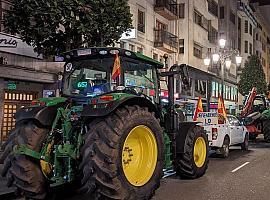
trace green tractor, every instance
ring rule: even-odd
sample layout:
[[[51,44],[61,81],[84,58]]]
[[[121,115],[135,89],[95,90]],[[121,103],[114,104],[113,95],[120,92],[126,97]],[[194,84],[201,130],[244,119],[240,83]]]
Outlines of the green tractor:
[[[174,75],[181,75],[183,84],[188,84],[187,67],[183,65],[175,65],[171,67],[170,71],[159,73],[158,69],[162,68],[163,64],[141,54],[118,48],[89,48],[73,50],[64,54],[65,62],[62,84],[62,97],[41,98],[32,102],[31,106],[21,108],[16,114],[16,127],[11,131],[1,160],[4,164],[2,175],[6,177],[8,186],[15,186],[19,192],[29,199],[47,199],[53,188],[64,187],[73,183],[73,189],[82,193],[86,193],[92,199],[118,199],[145,200],[151,198],[158,187],[165,170],[173,170],[181,177],[194,179],[203,175],[206,171],[208,164],[208,142],[204,129],[195,122],[187,122],[181,121],[174,105]],[[159,83],[160,77],[168,78],[169,100],[165,105],[161,103]],[[116,58],[120,58],[120,72],[116,79],[112,78],[113,69],[116,65]]]

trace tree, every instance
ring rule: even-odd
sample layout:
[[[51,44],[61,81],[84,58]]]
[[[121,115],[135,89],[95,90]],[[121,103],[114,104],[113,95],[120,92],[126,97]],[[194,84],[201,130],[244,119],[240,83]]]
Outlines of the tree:
[[[29,45],[33,46],[35,51],[46,56],[56,55],[74,48],[78,48],[84,46],[101,46],[114,45],[115,42],[119,40],[122,34],[132,28],[132,16],[128,5],[127,0],[13,0],[13,5],[9,11],[8,10],[4,17],[4,27],[7,32],[20,35],[23,41],[24,41]]]
[[[265,78],[265,74],[262,67],[261,62],[258,56],[254,55],[251,55],[247,61],[246,60],[245,66],[242,73],[240,77],[239,86],[239,92],[243,95],[247,95],[252,88],[252,87],[256,87],[257,89],[257,93],[261,93],[262,94],[266,93],[267,89],[266,81]]]

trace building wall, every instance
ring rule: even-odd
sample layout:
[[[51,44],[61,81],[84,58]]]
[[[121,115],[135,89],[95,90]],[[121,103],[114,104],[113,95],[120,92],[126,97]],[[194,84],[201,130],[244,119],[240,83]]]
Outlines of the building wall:
[[[261,60],[261,63],[263,67],[266,77],[266,82],[269,83],[269,53],[267,49],[268,44],[267,43],[267,38],[269,38],[269,34],[267,29],[267,25],[262,17],[259,12],[256,12],[256,16],[258,23],[256,30],[256,31],[258,34],[258,40],[256,40],[256,34],[254,39],[257,45],[255,45],[255,53],[258,52],[260,53],[259,56]]]
[[[56,94],[57,86],[56,82],[57,80],[57,73],[62,71],[63,63],[48,62],[43,59],[42,55],[38,55],[34,52],[33,48],[22,41],[19,36],[11,35],[4,32],[4,28],[1,23],[0,32],[0,108],[0,145],[7,138],[7,134],[13,127],[15,123],[11,115],[12,115],[22,106],[28,105],[34,97],[35,98],[42,97],[48,93],[52,93]],[[9,0],[0,0],[0,19],[2,20],[4,11],[5,13],[9,8],[11,4]],[[10,84],[14,86],[16,87],[10,87]]]
[[[158,14],[154,10],[154,0],[147,1],[143,0],[136,1],[132,0],[128,2],[133,16],[133,26],[135,29],[136,35],[136,39],[121,39],[122,47],[134,51],[139,51],[143,50],[142,53],[150,57],[154,58],[159,61],[164,62],[163,56],[168,53],[157,48],[154,48],[154,31],[156,20],[157,20],[168,26],[168,31],[176,36],[176,28],[177,24],[175,21],[171,21],[165,18]],[[138,31],[138,10],[145,12],[145,33]],[[168,63],[169,66],[177,62],[177,58],[176,54],[169,54]]]
[[[208,11],[208,5],[207,1],[203,0],[181,0],[180,3],[185,3],[185,18],[179,20],[179,37],[185,40],[185,45],[184,54],[179,54],[179,63],[186,63],[192,66],[200,69],[204,71],[208,71],[208,67],[205,66],[203,60],[207,55],[207,54],[210,49],[214,50],[217,45],[209,42],[208,37],[208,30],[207,30],[195,22],[194,17],[194,10],[198,11],[206,20],[210,20],[213,27],[218,31],[218,17],[215,16]],[[195,43],[202,47],[202,58],[194,57],[194,44]]]
[[[240,8],[238,4],[238,16],[240,20],[241,18],[241,32],[237,34],[241,34],[241,54],[243,57],[243,61],[239,70],[242,70],[246,61],[249,56],[255,54],[255,46],[260,44],[258,44],[254,39],[256,34],[256,30],[257,24],[255,16],[248,4],[247,0],[241,1],[243,3]],[[249,47],[251,46],[252,48]]]

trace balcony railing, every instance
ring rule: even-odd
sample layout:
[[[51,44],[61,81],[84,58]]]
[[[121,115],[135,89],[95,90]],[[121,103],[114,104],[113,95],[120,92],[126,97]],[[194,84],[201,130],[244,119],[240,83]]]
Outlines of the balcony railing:
[[[252,10],[250,6],[240,0],[238,0],[237,4],[238,10],[239,10],[243,12],[252,20],[254,24],[257,24],[257,21],[255,16],[254,15]]]
[[[170,20],[173,20],[179,18],[179,5],[178,5],[176,0],[156,0],[155,3],[155,11],[164,17]]]
[[[168,31],[156,29],[154,31],[154,37],[155,35],[154,42],[154,46],[157,47],[166,48],[165,45],[166,45],[170,46],[167,48],[169,52],[170,51],[177,51],[178,44],[178,40],[177,36],[173,35],[173,34],[168,32]],[[172,48],[175,48],[175,50],[172,50]]]

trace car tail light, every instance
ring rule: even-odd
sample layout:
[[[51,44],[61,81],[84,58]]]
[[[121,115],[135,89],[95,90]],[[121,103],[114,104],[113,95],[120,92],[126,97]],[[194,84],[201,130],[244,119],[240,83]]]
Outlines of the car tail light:
[[[35,100],[34,99],[31,103],[31,105],[35,106],[38,105],[39,105],[39,101]]]
[[[106,96],[102,96],[101,95],[100,100],[105,101],[110,101],[114,99],[114,97],[110,95],[104,95]]]
[[[46,102],[44,102],[37,100],[33,100],[31,103],[32,106],[46,106]]]
[[[216,140],[218,136],[218,129],[216,128],[212,128],[212,140]]]

